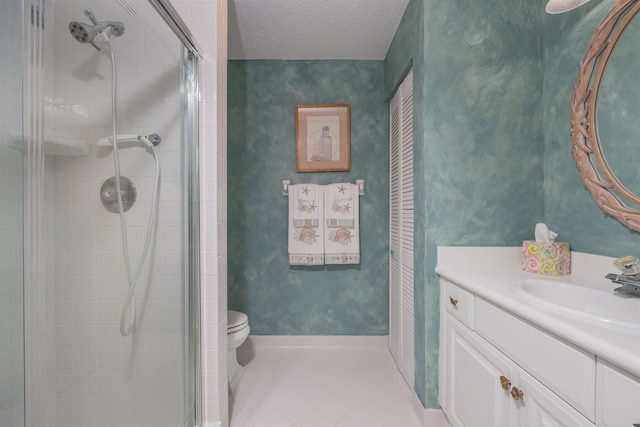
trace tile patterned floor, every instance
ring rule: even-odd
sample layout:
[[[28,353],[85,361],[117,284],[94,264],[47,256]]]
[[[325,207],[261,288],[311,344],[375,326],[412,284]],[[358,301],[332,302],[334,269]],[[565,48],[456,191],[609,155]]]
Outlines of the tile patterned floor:
[[[383,348],[349,348],[331,349],[309,348],[259,348],[252,349],[250,355],[240,353],[239,359],[246,367],[241,381],[234,393],[230,396],[231,427],[422,427],[412,406],[412,393],[398,371],[389,351]],[[434,427],[448,426],[443,415],[442,424]]]

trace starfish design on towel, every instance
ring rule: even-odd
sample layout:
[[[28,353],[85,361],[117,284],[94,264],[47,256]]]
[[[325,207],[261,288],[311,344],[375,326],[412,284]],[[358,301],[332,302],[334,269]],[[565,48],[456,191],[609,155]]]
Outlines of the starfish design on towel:
[[[307,194],[311,191],[310,190],[308,187],[304,187],[302,191],[305,195],[309,195]]]
[[[316,204],[315,206],[315,202],[313,202],[309,205],[308,206],[308,210],[306,211],[310,212],[314,212],[317,206]]]
[[[346,187],[343,185],[341,185],[338,189],[340,193],[346,194],[345,193]]]
[[[343,211],[345,212],[349,212],[351,208],[349,205],[350,204],[347,204],[343,206]]]

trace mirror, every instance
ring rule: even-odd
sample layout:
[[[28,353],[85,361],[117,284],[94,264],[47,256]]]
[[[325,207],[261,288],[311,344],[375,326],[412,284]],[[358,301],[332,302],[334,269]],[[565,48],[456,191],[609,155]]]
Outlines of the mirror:
[[[640,232],[640,163],[632,159],[636,156],[640,157],[637,140],[640,135],[640,123],[638,116],[640,109],[640,89],[637,83],[637,68],[629,66],[637,56],[637,41],[640,36],[640,20],[633,19],[640,9],[640,0],[618,0],[611,10],[599,24],[582,61],[578,79],[574,88],[574,94],[571,106],[571,119],[572,153],[582,177],[583,183],[605,214],[613,216],[630,229]]]
[[[631,19],[624,29],[624,36],[618,39],[607,62],[598,93],[598,102],[596,106],[598,141],[602,146],[602,151],[611,169],[616,175],[622,185],[635,195],[640,195],[640,168],[633,165],[640,165],[640,151],[637,144],[640,133],[640,123],[638,115],[640,108],[640,87],[638,83],[638,74],[640,70],[640,59],[638,55],[638,40],[640,40],[640,19]]]

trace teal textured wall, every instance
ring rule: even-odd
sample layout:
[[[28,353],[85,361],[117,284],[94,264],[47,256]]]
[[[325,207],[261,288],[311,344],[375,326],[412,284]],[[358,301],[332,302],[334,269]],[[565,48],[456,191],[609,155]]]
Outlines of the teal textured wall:
[[[384,83],[384,90],[375,95],[387,101],[411,65],[414,69],[415,170],[417,182],[416,199],[416,392],[426,407],[437,407],[438,285],[433,270],[436,264],[436,248],[440,245],[474,246],[519,245],[522,239],[532,238],[534,223],[544,221],[577,251],[606,255],[637,254],[638,236],[612,218],[604,216],[582,184],[570,151],[569,119],[570,103],[579,65],[596,26],[613,4],[613,0],[595,1],[563,15],[544,15],[544,2],[512,2],[504,0],[481,2],[411,0],[384,62],[384,75],[376,75],[377,85]],[[280,101],[279,94],[286,92],[285,98],[311,94],[303,82],[311,77],[326,82],[301,62],[289,64],[266,61],[262,70],[259,63],[230,63],[229,159],[229,232],[230,258],[230,307],[245,309],[268,325],[278,325],[267,333],[347,333],[340,322],[329,322],[320,315],[324,303],[328,312],[335,309],[324,289],[303,284],[312,273],[283,269],[277,263],[287,242],[260,238],[260,227],[247,225],[257,217],[249,212],[254,201],[264,201],[260,193],[270,190],[276,198],[283,169],[295,181],[301,179],[295,172],[295,156],[289,151],[294,143],[293,112],[283,113],[289,103]],[[362,300],[385,299],[379,310],[386,310],[386,246],[379,249],[385,284]],[[312,309],[300,331],[278,324],[276,312],[284,310],[286,320],[306,317],[299,311]],[[252,185],[253,178],[238,171],[254,163],[260,165],[259,186]],[[264,319],[252,312],[261,298],[273,308]],[[349,271],[322,271],[317,272],[321,282],[353,273]],[[318,93],[299,103],[350,102],[332,97],[324,98]],[[280,282],[271,294],[267,277],[289,280],[294,285],[285,289]],[[266,163],[259,160],[261,138],[271,141]],[[378,143],[387,169],[387,127]],[[379,201],[386,216],[386,175]],[[278,122],[282,130],[253,124],[257,117],[259,123]],[[375,333],[386,333],[386,316],[370,315],[385,324]],[[286,202],[284,198],[272,206],[285,215]],[[266,256],[268,261],[252,265],[256,256]],[[271,236],[285,235],[275,227]],[[234,191],[241,190],[243,195],[235,200]],[[358,308],[354,319],[364,319]],[[380,238],[386,243],[386,227]],[[386,127],[386,109],[382,115]]]
[[[569,242],[572,250],[608,256],[640,255],[638,248],[640,240],[637,232],[630,231],[615,219],[603,214],[583,185],[570,152],[571,142],[569,131],[570,106],[574,85],[578,77],[579,63],[588,47],[597,25],[614,4],[614,0],[605,0],[600,2],[592,2],[566,14],[545,17],[544,26],[545,39],[544,60],[544,100],[545,158],[545,220],[551,228],[560,234],[559,238]],[[637,62],[637,55],[628,58],[629,64]],[[616,61],[625,59],[616,56]]]
[[[388,108],[384,98],[384,65],[382,61],[230,61],[228,67],[228,258],[228,307],[248,313],[253,335],[388,335]],[[284,178],[296,183],[354,182],[358,179],[365,179],[366,194],[360,198],[361,264],[357,266],[289,267],[287,256],[287,198],[281,195],[281,182]],[[346,103],[351,105],[351,171],[338,173],[296,173],[295,132],[295,104],[327,104]]]
[[[392,49],[422,50],[413,56],[415,92],[421,101],[421,108],[416,112],[417,138],[415,172],[423,184],[416,191],[416,229],[425,231],[416,238],[416,309],[416,340],[423,348],[416,348],[416,392],[426,407],[437,407],[439,330],[438,283],[435,273],[437,245],[469,246],[513,246],[532,236],[535,223],[543,219],[543,169],[544,139],[542,128],[542,5],[538,3],[495,0],[484,2],[417,0],[418,4],[411,2],[409,7],[415,7],[421,20],[416,43],[409,30],[401,28],[397,33],[407,42],[392,44]],[[405,56],[389,52],[386,61],[407,61]],[[402,64],[388,64],[385,70],[402,70]],[[387,88],[396,84],[387,79]]]
[[[437,385],[438,317],[438,282],[433,270],[436,263],[436,250],[438,245],[479,246],[520,245],[521,241],[532,237],[534,225],[543,218],[543,171],[544,139],[542,131],[542,63],[541,4],[537,2],[513,2],[509,0],[496,0],[481,2],[453,1],[444,2],[427,1],[425,8],[425,110],[425,167],[429,187],[426,200],[427,247],[425,264],[429,273],[425,290],[426,332],[427,406],[435,406],[437,399]]]
[[[424,31],[423,22],[424,4],[423,0],[410,0],[404,13],[384,60],[384,73],[385,95],[388,100],[392,98],[397,88],[410,68],[423,66],[423,57],[422,52]],[[414,96],[420,96],[421,92],[414,89]],[[424,80],[415,76],[414,81],[419,82]],[[422,106],[423,102],[414,102],[414,105]],[[424,73],[419,73],[420,77]]]

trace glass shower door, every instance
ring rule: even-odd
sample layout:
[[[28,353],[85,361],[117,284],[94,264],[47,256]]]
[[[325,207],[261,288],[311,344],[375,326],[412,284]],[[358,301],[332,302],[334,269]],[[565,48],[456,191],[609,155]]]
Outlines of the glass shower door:
[[[24,403],[23,388],[24,364],[23,349],[24,345],[23,330],[23,249],[22,191],[23,187],[21,146],[22,140],[22,13],[22,2],[18,0],[3,0],[0,4],[0,427],[24,427]]]
[[[188,133],[194,87],[185,86],[193,78],[195,58],[183,54],[183,45],[146,0],[28,0],[27,5],[27,123],[25,159],[27,230],[33,230],[25,248],[27,285],[25,295],[26,425],[36,427],[157,427],[194,426],[196,334],[193,306],[197,293],[189,265],[198,252],[193,249],[192,184],[193,147],[198,133]]]

